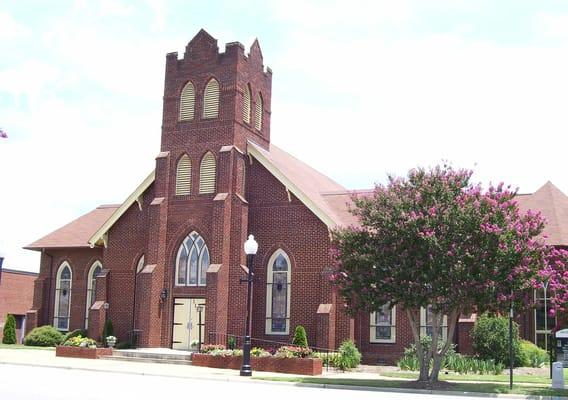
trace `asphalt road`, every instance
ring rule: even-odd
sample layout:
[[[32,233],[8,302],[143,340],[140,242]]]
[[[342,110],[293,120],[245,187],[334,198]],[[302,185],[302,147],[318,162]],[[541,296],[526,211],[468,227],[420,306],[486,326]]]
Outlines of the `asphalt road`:
[[[293,400],[319,397],[325,400],[333,400],[386,399],[390,400],[415,399],[425,400],[480,399],[475,397],[426,395],[365,391],[314,388],[252,382],[232,382],[148,376],[110,372],[98,372],[56,368],[9,365],[0,365],[0,399],[19,400],[57,400],[61,399],[102,400],[118,399],[122,400],[197,399],[248,399]]]

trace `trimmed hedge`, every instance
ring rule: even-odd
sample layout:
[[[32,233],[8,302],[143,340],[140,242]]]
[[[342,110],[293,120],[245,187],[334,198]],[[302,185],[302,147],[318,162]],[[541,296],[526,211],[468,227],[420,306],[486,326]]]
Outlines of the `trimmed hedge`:
[[[484,313],[476,322],[471,332],[472,346],[478,358],[485,360],[493,360],[497,363],[501,363],[506,366],[509,365],[509,319],[505,317],[491,316]],[[523,366],[522,353],[520,342],[518,324],[513,321],[513,344],[514,366]]]
[[[302,325],[298,325],[295,329],[295,334],[292,343],[294,346],[308,347],[307,335],[305,329]]]
[[[24,339],[24,345],[29,346],[52,347],[59,345],[62,341],[64,337],[62,333],[52,326],[46,325],[40,327],[34,328]]]

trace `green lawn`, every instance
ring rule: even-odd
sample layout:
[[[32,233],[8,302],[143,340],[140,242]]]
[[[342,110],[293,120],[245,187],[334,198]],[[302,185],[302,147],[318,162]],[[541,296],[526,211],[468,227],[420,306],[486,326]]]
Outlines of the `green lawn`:
[[[21,344],[15,344],[11,345],[5,344],[0,343],[0,349],[15,349],[13,350],[22,349],[27,349],[46,350],[55,350],[55,348],[53,347],[43,347],[29,346],[25,346]]]
[[[443,390],[465,392],[474,392],[494,394],[515,394],[539,396],[568,396],[568,389],[559,390],[546,387],[536,387],[515,385],[511,391],[507,385],[496,383],[453,383]],[[328,378],[306,377],[256,377],[252,379],[313,384],[341,385],[350,386],[359,386],[383,388],[409,388],[409,382],[404,381],[357,379],[344,379]]]
[[[495,382],[500,382],[509,383],[509,375],[489,375],[469,374],[463,375],[451,373],[447,374],[440,373],[439,380],[450,381],[472,381]],[[551,380],[547,377],[528,375],[513,375],[514,383],[531,383],[547,385],[551,384]],[[418,372],[403,371],[401,372],[381,372],[381,376],[397,378],[417,379],[418,375]],[[567,371],[565,371],[565,378],[567,374]]]

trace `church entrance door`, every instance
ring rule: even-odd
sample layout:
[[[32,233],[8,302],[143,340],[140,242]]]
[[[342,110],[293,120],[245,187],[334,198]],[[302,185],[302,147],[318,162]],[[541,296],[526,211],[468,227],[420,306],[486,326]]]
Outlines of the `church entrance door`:
[[[205,298],[174,298],[174,311],[173,334],[172,348],[179,350],[197,350],[200,337],[199,333],[201,330],[201,342],[205,342],[205,314],[204,310],[205,302]],[[201,323],[200,325],[199,311],[201,308]]]

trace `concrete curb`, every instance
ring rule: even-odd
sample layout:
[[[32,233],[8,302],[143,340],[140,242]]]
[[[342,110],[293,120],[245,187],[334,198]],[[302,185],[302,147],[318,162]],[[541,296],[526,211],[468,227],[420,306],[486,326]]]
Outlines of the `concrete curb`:
[[[394,388],[334,384],[318,383],[284,382],[286,381],[268,380],[271,378],[244,378],[233,376],[220,376],[204,375],[190,376],[166,374],[152,373],[141,371],[120,371],[92,368],[43,364],[21,363],[4,361],[0,361],[0,365],[14,365],[32,367],[41,367],[59,369],[88,371],[92,372],[113,373],[132,375],[150,376],[168,378],[173,378],[195,380],[202,380],[243,383],[252,383],[285,386],[294,386],[325,389],[350,390],[392,393],[423,394],[436,395],[501,398],[516,399],[545,400],[568,399],[568,397],[562,396],[542,396],[510,394],[496,394],[477,392],[466,392],[434,390],[416,389]]]

